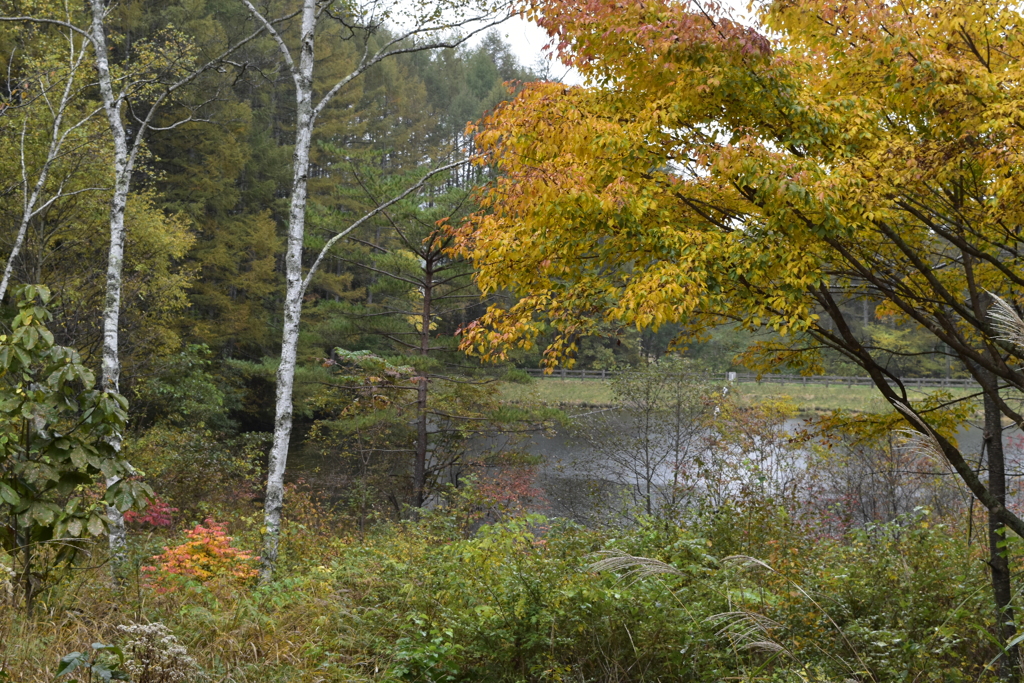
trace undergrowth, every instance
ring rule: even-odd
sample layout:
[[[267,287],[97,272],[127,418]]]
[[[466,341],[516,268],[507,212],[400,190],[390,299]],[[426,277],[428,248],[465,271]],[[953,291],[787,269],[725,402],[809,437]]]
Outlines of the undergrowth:
[[[174,572],[197,537],[195,529],[162,537],[140,534],[133,539],[133,566],[157,566],[165,579],[153,582],[154,571],[138,571],[123,589],[111,585],[107,566],[79,569],[38,597],[33,614],[8,606],[0,617],[0,665],[10,681],[52,681],[61,656],[101,642],[121,646],[138,625],[159,624],[194,665],[187,678],[214,681],[718,681],[727,679],[789,681],[978,681],[992,677],[986,666],[995,656],[982,547],[967,543],[964,530],[940,523],[924,510],[893,524],[870,526],[835,538],[782,510],[768,506],[755,510],[717,510],[683,528],[651,521],[612,534],[536,516],[517,516],[476,530],[463,510],[435,511],[417,521],[383,526],[362,539],[298,514],[287,531],[280,579],[258,587],[243,568],[257,540],[256,517],[234,519],[230,545],[224,527],[212,525],[226,570],[207,563],[205,572]],[[169,563],[162,571],[154,555]]]

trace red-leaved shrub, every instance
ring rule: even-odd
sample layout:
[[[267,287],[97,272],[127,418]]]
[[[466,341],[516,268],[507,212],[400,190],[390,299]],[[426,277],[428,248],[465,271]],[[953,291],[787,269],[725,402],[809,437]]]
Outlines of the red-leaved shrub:
[[[203,583],[218,578],[226,578],[232,581],[243,582],[254,578],[257,572],[253,564],[258,559],[247,552],[234,547],[231,543],[232,539],[226,532],[225,525],[217,523],[208,518],[204,524],[199,524],[193,529],[187,532],[188,540],[182,544],[174,547],[165,547],[164,552],[154,557],[155,566],[142,567],[143,571],[149,573],[163,572],[195,579]]]

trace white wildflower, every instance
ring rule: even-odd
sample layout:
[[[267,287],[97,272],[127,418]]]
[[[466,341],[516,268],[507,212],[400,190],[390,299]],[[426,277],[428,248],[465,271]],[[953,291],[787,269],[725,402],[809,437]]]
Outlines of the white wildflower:
[[[164,624],[157,622],[148,624],[132,624],[119,626],[118,630],[122,632],[122,647],[125,657],[124,669],[135,683],[184,683],[201,679],[203,674],[197,663]]]

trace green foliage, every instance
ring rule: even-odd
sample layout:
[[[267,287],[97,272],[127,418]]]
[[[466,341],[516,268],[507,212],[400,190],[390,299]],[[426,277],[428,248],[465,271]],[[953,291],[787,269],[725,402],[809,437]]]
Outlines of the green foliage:
[[[951,361],[936,353],[936,347],[942,347],[926,329],[916,325],[904,325],[891,324],[887,325],[881,324],[871,325],[867,327],[871,342],[875,347],[884,350],[880,355],[888,354],[888,366],[895,375],[902,376],[942,376],[947,373]]]
[[[19,292],[19,311],[11,323],[11,333],[0,336],[0,512],[3,520],[0,535],[3,549],[21,560],[21,575],[29,601],[33,591],[32,562],[36,552],[52,565],[73,558],[83,539],[100,536],[108,531],[103,506],[111,506],[123,512],[147,495],[148,487],[129,478],[133,470],[119,452],[119,442],[125,426],[127,402],[121,395],[94,390],[95,378],[73,349],[54,344],[54,337],[45,324],[52,318],[46,307],[51,293],[42,286],[25,286]],[[39,544],[53,541],[53,551],[45,554]],[[94,488],[105,479],[112,483],[100,493]]]
[[[265,682],[321,676],[330,680],[496,682],[607,680],[610,671],[622,683],[657,680],[716,681],[733,678],[770,681],[843,680],[955,682],[996,680],[985,666],[997,654],[988,632],[987,584],[983,546],[967,543],[967,528],[947,525],[927,511],[843,534],[824,534],[811,516],[753,500],[694,518],[688,529],[649,520],[611,534],[533,515],[473,530],[479,521],[454,499],[450,507],[422,513],[421,522],[380,526],[359,537],[311,527],[290,550],[279,581],[256,588],[188,582],[167,593],[145,585],[115,595],[99,576],[47,598],[52,610],[103,615],[107,623],[87,622],[109,643],[126,609],[179,635],[197,666],[210,677]],[[4,666],[20,681],[51,680],[54,664],[34,669],[32,643],[49,642],[65,651],[81,650],[81,620],[60,616],[19,625]],[[0,613],[0,637],[13,633],[15,614]],[[237,548],[257,535],[246,530],[235,535]]]
[[[511,368],[504,373],[503,380],[506,382],[523,385],[527,385],[533,382],[531,375],[524,370],[517,368]]]
[[[300,375],[300,381],[317,389],[304,397],[304,404],[316,418],[308,435],[306,457],[316,456],[335,476],[343,477],[348,485],[343,501],[362,526],[369,519],[401,516],[409,497],[419,415],[417,402],[423,371],[413,365],[432,367],[418,356],[389,358],[366,351],[348,351],[338,348],[318,367],[308,369]],[[473,437],[523,429],[524,425],[535,425],[545,417],[538,412],[501,405],[495,384],[450,377],[431,377],[428,412],[431,423],[428,438],[430,452],[425,464],[425,494],[440,495],[453,475],[463,477],[481,467],[523,466],[514,449],[514,436],[501,447],[475,453],[466,446]]]
[[[205,344],[189,344],[179,353],[162,360],[153,373],[138,380],[134,388],[137,396],[135,412],[136,418],[144,427],[159,421],[179,427],[189,425],[194,429],[201,426],[217,431],[229,431],[234,425],[227,415],[227,391],[212,373],[209,347]]]
[[[113,668],[103,655],[112,655],[117,657],[119,667],[124,665],[124,654],[120,648],[115,645],[106,645],[102,643],[92,643],[92,652],[72,652],[61,658],[59,666],[55,674],[55,678],[60,679],[66,676],[70,676],[80,670],[85,671],[85,680],[90,683],[94,681],[129,680],[128,675],[117,668]]]
[[[931,681],[965,680],[980,673],[993,652],[977,616],[985,604],[985,575],[976,563],[977,551],[965,551],[961,537],[926,517],[866,529],[841,539],[822,538],[784,515],[766,509],[746,537],[730,532],[743,518],[725,510],[690,530],[647,524],[613,539],[566,524],[529,517],[482,529],[475,538],[460,540],[435,520],[380,535],[363,545],[347,545],[332,568],[334,584],[359,597],[358,629],[375,635],[362,645],[390,663],[387,680],[430,681],[510,681],[593,680],[614,670],[621,681],[664,680],[715,681],[734,676],[774,676],[774,680],[798,681],[809,671],[828,681],[860,674],[875,681],[898,681],[905,675]],[[592,570],[595,560],[625,555],[650,557],[653,561],[623,569],[634,573],[621,577]],[[726,555],[759,552],[764,563],[725,562]],[[760,638],[763,647],[748,647]]]
[[[223,506],[234,509],[242,502],[250,500],[259,488],[268,441],[267,434],[248,433],[232,437],[195,425],[159,424],[125,440],[124,453],[145,477],[163,501],[178,509],[180,519],[197,522],[212,514],[219,514]]]

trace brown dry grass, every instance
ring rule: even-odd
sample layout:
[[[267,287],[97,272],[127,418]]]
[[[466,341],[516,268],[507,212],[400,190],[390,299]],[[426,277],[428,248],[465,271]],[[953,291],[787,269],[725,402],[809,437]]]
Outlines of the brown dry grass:
[[[333,595],[311,580],[286,582],[270,591],[227,585],[213,586],[207,589],[184,588],[162,595],[133,581],[121,592],[95,572],[51,591],[48,600],[40,602],[30,617],[8,604],[0,617],[0,669],[18,683],[52,682],[61,657],[73,651],[89,651],[92,642],[117,643],[119,624],[160,622],[168,626],[212,681],[251,683],[267,681],[335,681],[323,667],[327,651],[337,653],[336,662],[352,672],[342,680],[372,680],[373,675],[361,676],[358,667],[345,666],[345,659],[354,664],[355,653],[344,656],[349,646],[338,616],[344,614],[344,596]],[[375,661],[367,673],[385,668]]]

